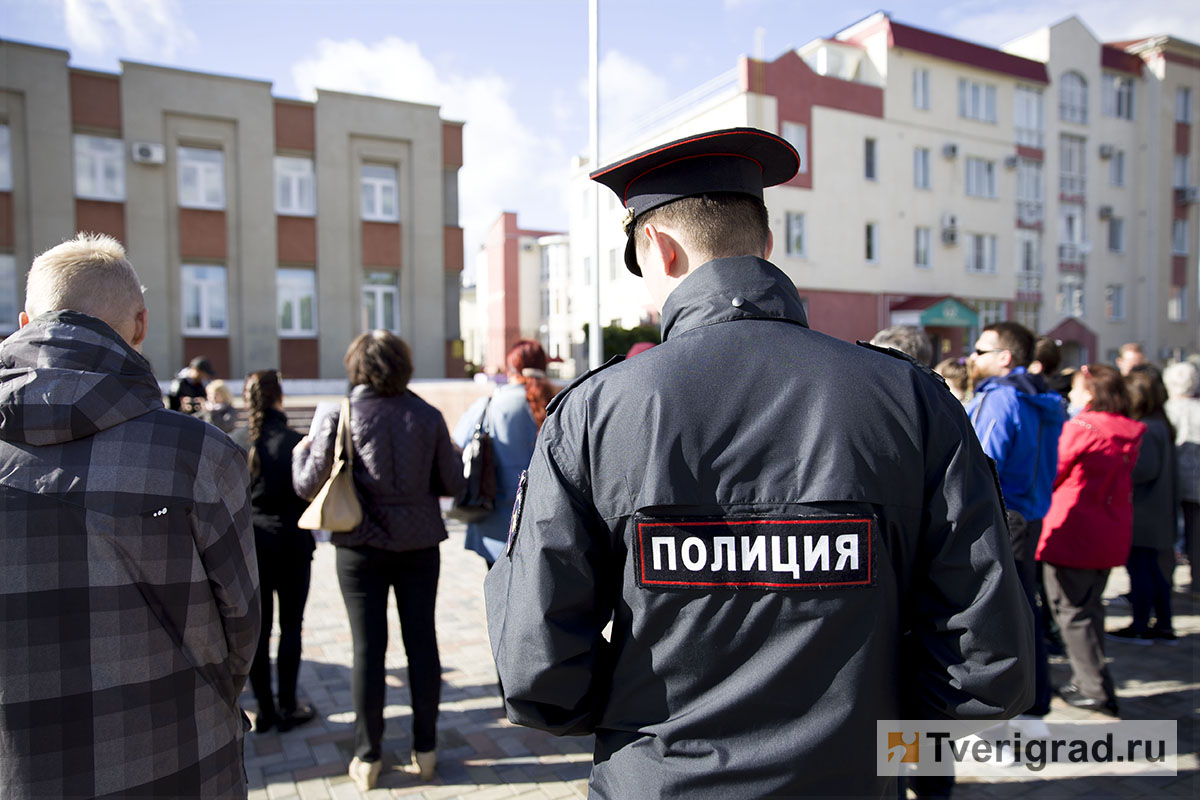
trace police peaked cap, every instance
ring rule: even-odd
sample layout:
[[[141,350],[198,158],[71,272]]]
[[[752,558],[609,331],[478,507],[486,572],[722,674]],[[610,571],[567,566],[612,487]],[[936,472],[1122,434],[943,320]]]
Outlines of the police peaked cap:
[[[799,171],[800,157],[792,146],[779,136],[753,128],[734,128],[707,132],[680,139],[648,150],[590,173],[590,178],[608,187],[620,198],[626,209],[624,224],[627,237],[624,259],[629,272],[642,276],[636,257],[635,237],[638,218],[648,211],[686,197],[717,193],[741,193],[762,200],[764,188],[789,181]]]

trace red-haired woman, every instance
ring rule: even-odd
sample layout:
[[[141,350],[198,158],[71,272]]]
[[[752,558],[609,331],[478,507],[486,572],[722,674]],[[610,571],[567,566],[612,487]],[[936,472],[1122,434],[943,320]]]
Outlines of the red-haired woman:
[[[541,345],[533,340],[520,340],[512,347],[506,357],[508,383],[502,386],[489,398],[482,398],[472,405],[459,421],[452,437],[460,447],[465,447],[482,418],[492,439],[496,461],[497,495],[494,511],[485,520],[467,525],[466,548],[475,551],[491,566],[502,551],[507,538],[510,517],[521,473],[527,468],[533,455],[536,438],[546,414],[546,406],[557,391],[546,377],[547,357]]]
[[[1065,424],[1059,442],[1058,469],[1050,508],[1045,517],[1036,557],[1044,563],[1047,593],[1065,643],[1072,670],[1072,681],[1058,690],[1061,697],[1070,705],[1115,716],[1118,710],[1114,685],[1104,660],[1104,611],[1102,596],[1111,568],[1126,563],[1132,540],[1132,476],[1145,426],[1129,418],[1129,396],[1119,371],[1107,365],[1088,364],[1075,374],[1069,396],[1072,405],[1084,409]]]

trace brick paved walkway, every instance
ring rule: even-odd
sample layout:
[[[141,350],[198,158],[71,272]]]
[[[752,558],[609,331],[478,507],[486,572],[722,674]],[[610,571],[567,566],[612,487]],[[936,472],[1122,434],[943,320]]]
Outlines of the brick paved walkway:
[[[405,660],[393,606],[388,658],[388,700],[383,773],[378,787],[366,797],[448,798],[585,798],[593,744],[590,737],[558,738],[510,725],[503,717],[487,640],[482,599],[484,561],[463,549],[463,526],[450,525],[451,538],[443,544],[437,619],[444,683],[439,729],[439,766],[433,783],[421,783],[398,769],[411,747]],[[246,762],[252,800],[337,798],[347,800],[361,796],[345,773],[352,754],[352,706],[350,694],[351,639],[336,578],[332,545],[322,544],[317,547],[305,622],[300,691],[320,712],[317,720],[286,733],[246,734]],[[1083,780],[1002,780],[960,784],[954,797],[973,800],[1009,797],[1200,797],[1197,775],[1197,722],[1200,699],[1200,667],[1197,660],[1200,620],[1194,599],[1175,594],[1176,630],[1184,639],[1179,647],[1138,647],[1118,642],[1107,645],[1125,719],[1180,719],[1180,776],[1176,778],[1098,778]],[[1050,719],[1084,719],[1092,716],[1056,701]],[[1115,570],[1105,596],[1113,597],[1126,589],[1124,570]],[[1123,627],[1129,620],[1114,608],[1109,611],[1108,628]],[[1056,683],[1065,681],[1068,670],[1060,658],[1052,667]],[[248,690],[242,701],[252,713],[255,703]],[[1186,582],[1187,569],[1181,568],[1176,584]]]

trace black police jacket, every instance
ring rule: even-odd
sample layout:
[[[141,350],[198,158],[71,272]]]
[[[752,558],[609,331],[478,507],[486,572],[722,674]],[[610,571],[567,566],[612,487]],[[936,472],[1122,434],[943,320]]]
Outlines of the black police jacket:
[[[730,258],[703,264],[671,293],[663,312],[664,344],[580,381],[553,402],[515,508],[509,547],[485,580],[489,631],[510,721],[560,734],[596,734],[592,798],[702,798],[894,794],[894,780],[876,776],[877,719],[994,719],[1021,713],[1033,698],[1032,618],[1012,561],[997,483],[961,406],[938,379],[914,363],[810,331],[796,289],[782,272],[761,258]]]

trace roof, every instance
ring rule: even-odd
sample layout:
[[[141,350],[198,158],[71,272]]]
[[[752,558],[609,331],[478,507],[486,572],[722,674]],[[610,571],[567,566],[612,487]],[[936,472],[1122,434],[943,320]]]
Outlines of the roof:
[[[1140,77],[1142,72],[1143,63],[1141,58],[1116,46],[1106,44],[1101,47],[1101,66],[1106,69],[1122,71]]]

